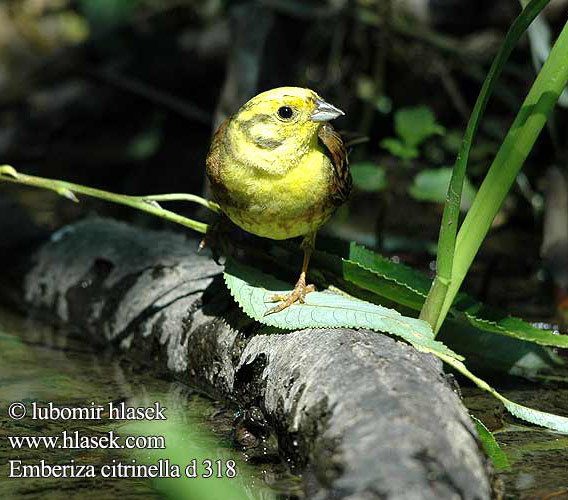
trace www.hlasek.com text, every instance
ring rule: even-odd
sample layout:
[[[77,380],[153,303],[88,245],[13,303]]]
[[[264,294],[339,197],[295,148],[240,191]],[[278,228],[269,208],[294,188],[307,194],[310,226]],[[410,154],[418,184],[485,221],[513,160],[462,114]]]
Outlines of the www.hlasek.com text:
[[[54,436],[8,436],[7,438],[12,448],[17,449],[29,448],[34,449],[42,448],[51,449],[166,449],[165,437],[158,435],[136,435],[118,436],[114,431],[110,431],[102,435],[87,435],[83,434],[79,431],[68,432],[63,430],[60,435]]]

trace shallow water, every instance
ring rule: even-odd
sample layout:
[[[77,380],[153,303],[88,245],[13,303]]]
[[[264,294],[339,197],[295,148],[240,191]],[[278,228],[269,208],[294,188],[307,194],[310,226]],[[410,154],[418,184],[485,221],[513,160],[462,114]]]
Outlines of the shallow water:
[[[232,434],[234,413],[195,393],[182,384],[159,379],[152,370],[136,371],[124,360],[111,353],[96,352],[81,339],[0,309],[0,499],[113,498],[164,498],[164,491],[170,491],[173,498],[226,498],[227,490],[233,498],[287,498],[300,487],[300,482],[274,454],[266,450],[247,463],[248,456],[235,448]],[[109,411],[114,411],[123,401],[127,407],[153,407],[157,401],[164,409],[155,416],[164,416],[167,420],[112,420]],[[83,414],[94,419],[32,419],[33,403],[38,407],[47,407],[50,401],[56,407],[91,409]],[[182,479],[152,479],[131,476],[152,474],[147,470],[124,467],[155,464],[159,467],[153,474],[172,475],[172,464],[179,464]],[[33,436],[58,437],[57,444],[49,448],[41,441],[36,449],[29,443],[18,445],[7,438]],[[126,436],[132,436],[130,444],[141,446],[139,450],[102,448],[109,445],[105,439],[112,430],[115,434],[114,445],[125,445]],[[24,403],[28,414],[19,420],[8,417],[8,406],[15,402]],[[198,477],[188,479],[184,469],[194,458]],[[85,448],[84,436],[97,437],[97,448]],[[40,464],[44,460],[43,471],[28,469],[23,465]],[[44,476],[49,473],[68,477],[22,477],[27,474]],[[207,466],[214,471],[213,478],[207,478]],[[95,477],[69,477],[89,474],[94,471]],[[229,480],[233,468],[238,474]],[[218,474],[224,476],[223,480],[214,479]],[[57,469],[55,465],[68,466]]]
[[[286,499],[302,495],[300,478],[291,474],[272,449],[246,454],[236,449],[233,438],[234,412],[198,394],[182,384],[157,378],[153,370],[142,371],[132,367],[115,353],[96,351],[79,337],[13,314],[0,307],[0,498],[19,499],[101,498],[144,499],[164,498],[165,492],[170,491],[170,498],[226,498],[225,486],[230,488],[231,498]],[[498,474],[504,485],[506,499],[539,500],[568,497],[568,436],[525,425],[509,416],[495,398],[475,388],[465,387],[462,392],[470,412],[482,420],[495,436],[509,460],[511,468]],[[203,479],[204,490],[191,490],[198,481],[189,479],[189,488],[173,479],[162,480],[130,477],[102,478],[101,469],[104,465],[156,464],[168,458],[184,467],[194,458],[201,462],[209,457],[215,470],[220,459],[226,476],[228,462],[233,459],[238,474],[216,490],[213,478]],[[120,436],[164,436],[167,450],[79,449],[13,448],[7,436],[61,436],[63,431],[74,434],[104,437],[112,430]],[[518,402],[547,411],[568,415],[568,386],[560,384],[537,385],[511,378],[504,385],[491,381],[506,396]],[[58,407],[79,408],[103,405],[100,418],[89,420],[34,420],[27,416],[17,421],[7,415],[8,406],[14,402],[22,402],[30,412],[34,401],[43,408],[51,401]],[[93,478],[9,478],[23,473],[22,467],[10,466],[9,461],[21,460],[22,465],[39,463],[42,459],[50,465],[93,465],[97,476]],[[109,420],[108,405],[111,401],[116,407],[122,402],[131,407],[150,407],[158,401],[164,408],[165,422]]]
[[[509,461],[510,469],[499,471],[498,476],[503,483],[505,499],[534,500],[568,499],[568,436],[524,423],[510,416],[499,401],[487,393],[475,388],[462,388],[464,402],[472,414],[482,420],[486,426],[491,430]],[[530,407],[563,415],[568,415],[568,384],[535,384],[519,379],[509,379],[504,385],[493,381],[493,385],[505,396],[515,401]]]

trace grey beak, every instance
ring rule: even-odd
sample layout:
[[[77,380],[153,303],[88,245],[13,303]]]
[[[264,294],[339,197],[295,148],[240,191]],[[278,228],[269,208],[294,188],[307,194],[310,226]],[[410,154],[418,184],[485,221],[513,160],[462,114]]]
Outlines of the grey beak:
[[[328,121],[344,115],[346,114],[334,106],[322,100],[318,99],[316,101],[316,108],[310,117],[311,121],[321,122]]]

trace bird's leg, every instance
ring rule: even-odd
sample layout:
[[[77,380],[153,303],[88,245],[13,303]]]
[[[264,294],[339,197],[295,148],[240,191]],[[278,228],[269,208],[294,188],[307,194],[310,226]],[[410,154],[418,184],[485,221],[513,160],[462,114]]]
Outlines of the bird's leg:
[[[231,229],[231,222],[225,215],[221,215],[215,217],[210,223],[207,231],[200,243],[197,251],[198,253],[202,251],[206,248],[210,249],[215,262],[219,265],[221,256],[226,257],[231,256],[233,249],[231,245],[231,237],[230,233]]]
[[[296,302],[304,303],[305,296],[309,293],[315,291],[315,285],[306,285],[306,275],[308,266],[313,249],[314,249],[316,233],[311,233],[306,235],[301,245],[304,251],[304,255],[301,273],[293,291],[287,295],[276,295],[271,298],[270,302],[280,302],[279,304],[266,312],[264,316],[279,312],[287,308]]]

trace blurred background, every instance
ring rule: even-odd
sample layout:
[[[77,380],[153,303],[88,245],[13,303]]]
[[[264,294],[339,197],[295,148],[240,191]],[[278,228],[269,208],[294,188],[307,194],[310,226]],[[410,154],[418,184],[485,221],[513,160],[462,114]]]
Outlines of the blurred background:
[[[463,131],[484,78],[508,27],[521,9],[518,0],[272,0],[242,1],[214,0],[3,0],[0,4],[0,164],[11,164],[23,172],[71,181],[121,193],[138,195],[174,192],[205,193],[204,164],[211,136],[221,121],[259,91],[283,85],[308,86],[347,113],[334,123],[350,143],[355,188],[350,203],[341,209],[325,230],[331,235],[363,243],[399,260],[432,273],[443,200]],[[566,138],[567,111],[561,105],[537,145],[499,215],[465,286],[480,298],[528,318],[548,318],[554,310],[553,292],[547,287],[541,257],[547,169],[555,165],[561,169],[553,184],[565,193]],[[566,21],[568,1],[554,0],[516,50],[497,85],[471,156],[463,207],[467,209],[558,30]],[[149,226],[184,230],[139,212],[83,198],[78,206],[48,192],[0,184],[0,208],[11,225],[0,238],[8,246],[11,231],[24,231],[30,217],[38,227],[53,229],[94,212]],[[183,203],[171,207],[191,217],[203,217]],[[567,247],[555,261],[565,261]]]
[[[363,243],[396,261],[406,263],[433,275],[439,227],[450,174],[470,113],[492,61],[523,0],[0,0],[0,164],[11,164],[21,172],[69,181],[125,194],[138,195],[184,192],[208,196],[204,173],[211,136],[223,119],[260,91],[283,85],[310,87],[347,114],[333,123],[348,141],[355,187],[350,200],[321,231],[320,246],[330,237]],[[551,329],[566,330],[568,303],[568,128],[568,93],[564,94],[511,190],[463,286],[478,299]],[[187,390],[155,378],[153,370],[133,370],[121,360],[86,351],[84,339],[67,344],[60,332],[44,332],[41,327],[0,308],[1,363],[4,404],[28,394],[48,400],[76,402],[146,396],[186,410]],[[496,85],[471,152],[462,209],[467,210],[554,39],[568,18],[568,0],[553,0],[519,43]],[[17,251],[24,253],[60,226],[94,214],[109,216],[141,226],[188,232],[182,227],[131,209],[80,196],[80,205],[50,192],[0,183],[0,261],[4,269],[0,295],[19,258],[11,259]],[[507,423],[495,399],[463,384],[464,403],[493,430],[507,430],[496,435],[516,467],[505,479],[509,498],[542,499],[565,493],[567,440],[541,430]],[[275,499],[278,492],[294,497],[303,495],[302,480],[278,454],[276,439],[255,441],[253,412],[236,412],[193,394],[185,430],[202,422],[218,436],[218,448],[251,466],[255,495]],[[558,386],[514,383],[497,373],[498,387],[516,402],[567,415],[568,399],[564,379],[558,378]],[[94,482],[75,485],[81,495],[160,498],[147,482]],[[10,497],[40,498],[49,484],[7,482],[1,485]],[[504,347],[494,350],[493,343],[481,353],[486,365],[502,366]],[[167,206],[192,218],[204,219],[206,215],[185,202]],[[526,356],[536,367],[542,361],[531,352]],[[60,486],[71,492],[68,478]],[[262,493],[268,484],[275,496]]]

